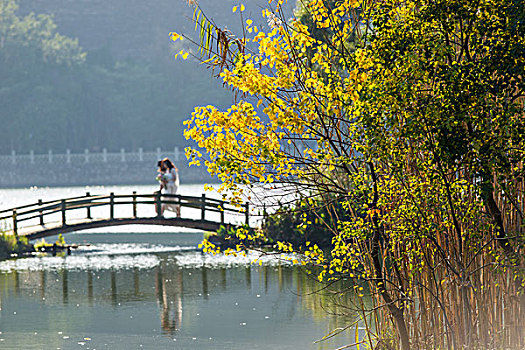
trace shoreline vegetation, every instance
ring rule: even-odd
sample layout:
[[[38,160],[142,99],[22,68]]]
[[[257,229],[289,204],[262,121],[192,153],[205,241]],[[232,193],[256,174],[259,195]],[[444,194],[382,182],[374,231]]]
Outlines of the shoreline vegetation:
[[[15,236],[4,232],[0,234],[0,261],[9,259],[9,258],[21,256],[35,251],[34,246],[28,242],[27,238],[23,237],[18,238]]]
[[[522,253],[525,242],[525,164],[525,83],[525,0],[483,2],[466,0],[448,1],[302,1],[290,20],[282,11],[285,0],[271,0],[262,13],[267,25],[252,17],[242,4],[231,9],[247,26],[237,33],[218,26],[195,1],[188,1],[194,9],[195,30],[201,34],[198,42],[177,33],[171,33],[173,42],[191,42],[176,57],[201,61],[238,97],[228,109],[210,105],[196,108],[185,124],[184,136],[200,146],[186,151],[192,164],[204,166],[222,182],[219,192],[232,191],[231,200],[241,200],[244,186],[283,184],[280,189],[265,195],[262,201],[302,197],[308,205],[302,214],[281,212],[267,222],[269,235],[282,235],[275,244],[280,251],[302,256],[296,263],[319,269],[318,281],[331,283],[346,278],[356,281],[357,287],[338,291],[363,297],[353,306],[360,314],[367,336],[359,343],[375,349],[523,349],[525,345],[525,260]],[[314,232],[319,221],[326,226],[332,245],[327,253],[308,240],[302,246],[303,235]],[[263,240],[265,233],[239,231],[237,238]],[[322,200],[320,208],[310,203],[309,191]],[[302,231],[307,226],[313,226],[312,231]]]
[[[310,244],[315,245],[324,250],[333,248],[332,238],[333,234],[331,227],[337,226],[337,218],[342,219],[346,216],[341,200],[333,199],[329,202],[314,196],[305,199],[300,199],[288,205],[282,205],[273,213],[264,213],[262,224],[260,228],[241,227],[240,232],[233,229],[226,229],[223,225],[218,232],[204,232],[203,239],[221,249],[234,249],[238,247],[242,249],[259,248],[276,248],[277,242],[288,242],[298,249],[306,250]]]
[[[34,253],[51,253],[54,255],[58,253],[64,252],[69,255],[71,250],[77,248],[77,245],[67,245],[62,234],[59,234],[57,241],[53,243],[49,243],[42,239],[34,243],[35,244],[30,243],[26,237],[17,237],[11,234],[6,233],[5,231],[0,233],[0,261],[1,261],[13,258],[17,258],[30,255]]]

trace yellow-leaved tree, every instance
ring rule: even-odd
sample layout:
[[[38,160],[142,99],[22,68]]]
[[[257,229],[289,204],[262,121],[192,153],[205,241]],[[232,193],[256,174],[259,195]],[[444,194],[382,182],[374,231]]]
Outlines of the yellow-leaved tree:
[[[356,1],[302,0],[302,18],[285,19],[282,9],[284,0],[271,0],[261,14],[269,22],[266,30],[255,25],[254,18],[243,18],[244,5],[233,7],[245,25],[239,37],[215,25],[195,3],[194,21],[201,41],[181,55],[191,54],[213,68],[221,80],[237,94],[236,103],[224,111],[213,106],[197,107],[186,125],[185,135],[199,146],[185,151],[192,164],[203,165],[222,182],[221,190],[232,190],[237,201],[248,184],[272,184],[301,196],[318,196],[327,204],[340,203],[346,216],[330,220],[331,252],[326,255],[315,245],[294,246],[285,241],[276,243],[276,248],[302,254],[301,263],[320,266],[319,281],[350,277],[372,297],[373,305],[361,303],[363,321],[370,326],[367,341],[371,348],[521,348],[525,345],[524,332],[525,304],[523,270],[523,159],[525,151],[524,95],[525,53],[525,5],[522,0],[411,0]],[[172,33],[173,40],[181,40],[184,36]]]

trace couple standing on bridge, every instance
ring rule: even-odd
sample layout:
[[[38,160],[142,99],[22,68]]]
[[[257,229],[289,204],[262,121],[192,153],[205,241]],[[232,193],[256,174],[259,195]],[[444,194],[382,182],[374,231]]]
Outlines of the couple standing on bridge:
[[[157,180],[159,181],[160,187],[159,192],[162,192],[164,194],[173,195],[177,194],[180,183],[179,178],[178,170],[170,159],[165,158],[157,162],[158,170]],[[161,210],[160,214],[162,215],[166,209],[172,211],[176,213],[177,217],[180,217],[180,205],[170,203],[168,204],[166,203],[161,205]],[[175,201],[175,198],[168,198],[167,200],[171,201]]]

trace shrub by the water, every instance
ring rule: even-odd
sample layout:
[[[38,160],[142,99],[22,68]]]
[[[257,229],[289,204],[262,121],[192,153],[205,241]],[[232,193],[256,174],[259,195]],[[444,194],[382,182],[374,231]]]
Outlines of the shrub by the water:
[[[251,247],[259,247],[267,244],[266,240],[259,239],[253,228],[247,226],[237,227],[231,227],[221,226],[216,233],[205,233],[204,238],[206,240],[215,246],[222,248],[222,249],[235,248],[243,249]]]
[[[20,254],[28,252],[32,250],[32,246],[25,237],[18,237],[18,241],[16,236],[6,233],[2,233],[0,236],[0,260],[8,258],[13,254]]]
[[[314,243],[321,247],[330,247],[332,243],[333,234],[330,229],[337,227],[337,221],[344,218],[348,215],[343,208],[341,201],[335,200],[326,200],[319,198],[310,198],[296,201],[295,206],[282,206],[275,212],[265,216],[262,228],[266,237],[273,241],[284,241],[292,243],[295,246],[303,246],[308,242]]]

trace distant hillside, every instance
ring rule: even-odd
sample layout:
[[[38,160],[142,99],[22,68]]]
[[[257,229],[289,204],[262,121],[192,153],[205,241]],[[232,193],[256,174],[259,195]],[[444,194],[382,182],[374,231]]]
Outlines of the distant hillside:
[[[182,0],[15,0],[19,7],[15,15],[21,18],[30,13],[52,15],[59,34],[73,39],[77,38],[88,59],[78,64],[71,65],[51,61],[26,38],[12,38],[11,46],[0,46],[0,61],[10,63],[0,67],[0,154],[28,154],[32,149],[37,153],[62,153],[69,149],[75,152],[82,152],[86,149],[97,152],[105,148],[110,151],[164,148],[183,147],[188,144],[183,135],[183,121],[189,117],[195,106],[212,104],[224,109],[232,103],[232,95],[211,77],[211,72],[191,58],[186,61],[174,60],[174,54],[182,49],[181,42],[173,43],[168,36],[173,31],[196,36],[191,19],[193,10]],[[216,23],[237,33],[241,27],[239,13],[232,13],[232,7],[240,2],[231,0],[202,0],[201,7]],[[244,18],[250,18],[263,29],[266,24],[261,11],[267,0],[245,2],[247,10],[243,14]],[[0,25],[8,20],[0,15]]]

